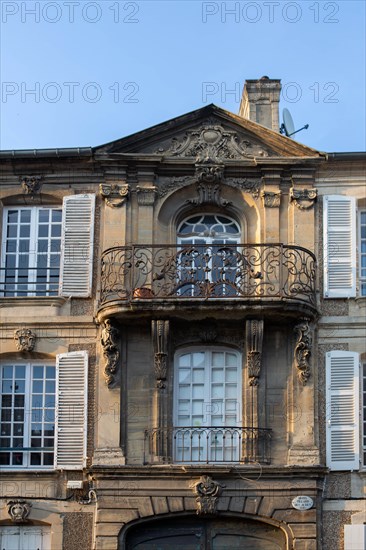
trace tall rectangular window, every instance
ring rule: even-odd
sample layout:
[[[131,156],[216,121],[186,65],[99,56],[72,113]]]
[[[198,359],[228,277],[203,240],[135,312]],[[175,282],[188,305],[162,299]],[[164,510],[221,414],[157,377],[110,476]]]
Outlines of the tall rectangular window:
[[[53,296],[58,294],[59,280],[62,219],[62,209],[58,208],[30,207],[15,208],[11,207],[5,210],[4,215],[1,280],[2,295],[7,297],[18,296]]]
[[[1,391],[0,396],[0,413],[1,417],[0,430],[0,467],[25,468],[52,468],[54,463],[55,413],[55,382],[56,370],[54,365],[18,363],[20,364],[5,364],[0,366]]]
[[[362,383],[362,435],[361,433],[362,441],[362,463],[365,468],[366,466],[366,362],[364,362],[361,367],[362,371],[362,377],[361,375]]]
[[[364,210],[359,213],[360,234],[359,251],[359,260],[360,288],[360,296],[366,296],[366,210]]]

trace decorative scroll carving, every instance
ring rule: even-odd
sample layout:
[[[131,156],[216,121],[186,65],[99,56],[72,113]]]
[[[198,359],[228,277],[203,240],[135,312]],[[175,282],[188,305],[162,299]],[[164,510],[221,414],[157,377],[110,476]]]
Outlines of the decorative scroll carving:
[[[184,187],[195,182],[195,176],[177,176],[169,178],[169,180],[165,182],[160,184],[158,189],[159,197],[163,197],[180,187]]]
[[[266,207],[272,208],[279,207],[280,205],[281,193],[280,191],[276,192],[272,192],[264,190],[261,192],[261,196],[263,200],[263,205]]]
[[[256,156],[266,157],[268,153],[262,149],[261,145],[252,142],[242,137],[235,131],[223,128],[215,119],[210,118],[195,129],[188,130],[182,139],[173,138],[167,147],[160,147],[155,153],[160,154],[182,157],[195,157],[199,154],[220,159],[234,159],[253,158]]]
[[[263,320],[248,320],[246,323],[246,333],[247,355],[247,365],[249,381],[249,386],[257,386],[259,383],[259,379],[260,375],[262,354],[263,332],[263,327],[264,323]]]
[[[293,186],[290,190],[290,200],[294,202],[295,206],[301,210],[306,210],[311,208],[314,204],[317,197],[317,189],[314,188],[310,189],[294,189]]]
[[[39,192],[41,189],[43,177],[41,176],[22,176],[20,179],[21,186],[25,194],[29,195],[33,195]]]
[[[12,521],[13,522],[19,524],[28,522],[28,517],[30,513],[31,504],[23,500],[16,500],[14,501],[10,501],[7,503],[8,509],[8,513]]]
[[[232,187],[237,188],[245,192],[251,193],[254,199],[259,199],[259,190],[261,183],[261,179],[252,179],[232,177],[233,178],[226,178],[225,181],[226,184]]]
[[[144,188],[146,187],[137,186],[136,190],[138,203],[140,205],[147,206],[151,206],[154,204],[156,197],[157,193],[157,189],[154,185],[154,187],[150,187]]]
[[[107,205],[113,208],[117,208],[122,206],[126,201],[128,197],[129,193],[129,188],[128,184],[124,184],[120,185],[116,183],[111,184],[100,184],[99,188],[100,194],[105,201]]]
[[[200,480],[189,486],[197,496],[196,501],[197,506],[196,515],[212,515],[216,514],[217,503],[218,499],[222,492],[224,486],[220,484],[209,476],[203,475]]]
[[[110,319],[106,319],[104,325],[101,335],[101,344],[103,348],[103,354],[106,360],[104,374],[107,386],[110,387],[115,381],[115,376],[118,369],[120,354],[119,350],[120,332],[117,328],[113,326]]]
[[[311,331],[310,331],[308,319],[304,318],[301,323],[295,326],[294,331],[297,338],[297,342],[295,347],[294,356],[295,365],[298,370],[298,375],[300,382],[305,386],[310,375],[310,367],[309,360],[311,353],[312,338],[311,337]]]
[[[163,389],[166,387],[165,383],[167,375],[168,357],[168,349],[169,321],[159,320],[152,320],[152,335],[154,350],[154,369],[156,381],[156,387],[159,389]]]
[[[32,330],[28,329],[19,329],[14,332],[14,340],[16,340],[16,346],[18,351],[25,352],[31,352],[34,350],[36,338],[36,334]]]

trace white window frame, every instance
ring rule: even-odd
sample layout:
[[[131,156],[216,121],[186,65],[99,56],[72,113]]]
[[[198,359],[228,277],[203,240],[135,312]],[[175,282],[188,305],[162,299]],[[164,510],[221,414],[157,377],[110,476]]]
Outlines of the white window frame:
[[[95,194],[78,194],[64,197],[62,208],[60,264],[59,271],[59,282],[58,289],[50,294],[52,296],[79,297],[83,298],[91,296],[92,286],[93,254],[95,202]],[[16,205],[4,208],[3,235],[4,235],[1,253],[0,297],[7,297],[1,288],[5,282],[6,235],[7,219],[7,211],[12,210],[28,209],[34,212],[33,218],[40,209],[53,209],[60,210],[61,206],[23,207]],[[28,269],[30,279],[27,283],[27,289],[13,297],[36,296],[35,279],[36,275],[34,267],[37,258],[35,253],[32,265],[33,269]],[[37,241],[36,229],[38,226],[34,220],[30,246],[35,248]]]
[[[235,245],[240,243],[241,239],[241,230],[240,226],[236,220],[226,215],[218,213],[205,213],[199,212],[186,217],[179,225],[177,231],[177,243],[179,247],[188,247],[188,254],[180,254],[180,262],[178,278],[185,273],[190,262],[193,270],[197,270],[197,282],[198,286],[201,284],[215,282],[215,272],[222,270],[224,278],[229,275],[228,281],[230,281],[230,276],[236,273],[235,264],[225,269],[223,267],[226,258],[223,256],[221,267],[215,264],[220,257],[215,255],[217,250],[221,248],[224,250],[226,245]],[[200,232],[196,231],[186,236],[180,232],[182,226],[194,218],[198,218],[201,217],[201,221],[195,223],[195,225],[206,225],[206,230]],[[213,231],[215,226],[224,226],[229,224],[220,221],[220,217],[225,219],[238,228],[236,233]],[[223,296],[227,295],[230,296],[235,293],[230,284],[223,283],[221,291]],[[193,282],[191,286],[188,282],[187,285],[188,289],[182,289],[182,294],[187,294],[196,295],[197,290]],[[211,224],[203,223],[204,219],[208,217],[214,217],[216,221]],[[210,260],[206,262],[206,253],[211,256]],[[185,274],[181,277],[185,280]],[[189,250],[191,246],[193,251]],[[235,262],[236,257],[234,253]]]
[[[359,279],[359,297],[366,297],[366,275],[362,275],[362,260],[363,256],[366,260],[366,250],[363,253],[362,248],[363,241],[366,249],[366,236],[363,240],[361,236],[362,226],[362,214],[365,218],[365,229],[366,227],[366,208],[360,208],[358,211],[358,257],[359,267],[358,271]],[[366,267],[363,268],[366,272]],[[363,285],[364,287],[364,293],[363,290]]]
[[[361,413],[361,444],[360,446],[362,455],[361,458],[361,462],[363,469],[366,469],[366,361],[361,361],[361,366],[360,364],[361,372],[360,378],[361,384],[361,402],[362,406]]]
[[[344,550],[366,550],[366,524],[353,524],[351,525],[344,525]]]
[[[226,462],[239,461],[241,452],[238,442],[240,438],[235,435],[236,448],[230,452],[231,458],[227,460],[223,457],[228,454],[230,443],[230,437],[228,433],[226,444],[221,460],[218,453],[214,458],[211,451],[205,447],[204,440],[206,433],[201,438],[200,431],[206,428],[239,428],[242,424],[242,356],[240,352],[232,348],[220,346],[206,346],[202,347],[192,347],[179,349],[175,354],[173,414],[173,425],[175,429],[174,440],[174,462],[186,462],[179,449],[179,438],[183,432],[179,428],[186,427],[197,428],[197,433],[192,432],[194,437],[199,440],[199,446],[203,445],[202,455],[200,450],[197,456],[187,462],[204,462],[202,459],[205,452],[210,462]],[[226,397],[226,387],[233,386],[234,382],[223,379],[220,383],[213,377],[213,371],[221,368],[214,365],[213,357],[215,353],[233,354],[236,358],[235,396]],[[194,364],[193,354],[203,354],[204,365],[196,368],[203,371],[202,382],[194,384],[193,376],[190,374],[190,382],[186,384],[180,384],[179,369],[195,369]],[[189,422],[183,424],[180,420],[181,415],[179,409],[182,402],[187,400],[190,411]],[[184,367],[179,364],[180,358],[185,355],[190,356],[190,367]],[[179,387],[187,386],[190,397],[186,399]],[[215,390],[219,390],[218,386],[222,386],[223,396],[215,395]],[[235,368],[224,364],[223,373]],[[203,385],[203,392],[196,391],[198,387]],[[230,408],[234,400],[235,402],[234,408]],[[202,404],[202,410],[199,414],[200,404]],[[225,420],[231,416],[233,420]],[[197,419],[202,416],[202,421]],[[192,387],[196,384],[196,390]],[[193,439],[192,445],[196,445]],[[236,460],[232,460],[235,454]]]
[[[33,470],[81,470],[86,467],[87,435],[87,407],[88,385],[88,354],[85,350],[57,355],[52,366],[50,361],[31,361],[26,363],[28,367],[44,365],[55,367],[55,404],[54,437],[54,459],[52,464],[43,466],[37,465],[31,465],[29,460],[21,465],[0,465],[1,469],[8,471]],[[4,361],[1,366],[12,365],[24,365],[26,362],[12,361]],[[30,441],[30,418],[25,418],[25,427],[28,431],[27,441]],[[31,394],[27,400],[31,403]],[[15,423],[14,418],[12,418],[12,425]],[[28,381],[31,374],[28,374]],[[27,416],[27,409],[24,414]],[[5,447],[3,452],[7,452]],[[32,451],[23,451],[27,453]]]
[[[19,526],[15,525],[13,526],[0,526],[0,549],[4,548],[14,550],[30,550],[30,548],[37,550],[51,550],[51,531],[50,527],[44,526]],[[30,541],[31,536],[36,538]],[[36,542],[37,547],[33,546]],[[32,543],[32,548],[30,545]]]
[[[48,236],[48,247],[47,251],[40,251],[38,233],[39,226],[43,225],[39,219],[42,212],[48,211],[52,212],[57,211],[62,214],[62,210],[61,206],[9,206],[4,208],[3,213],[3,237],[1,263],[1,286],[4,285],[4,290],[3,295],[22,296],[53,296],[58,294],[60,267],[52,268],[52,264],[53,258],[61,256],[61,235],[56,239],[60,241],[58,253],[52,253],[50,249],[51,238]],[[21,243],[19,235],[22,225],[18,219],[18,235],[16,241],[16,246],[17,250],[8,254],[6,251],[8,242],[7,235],[9,226],[8,217],[10,211],[26,211],[30,212],[29,233],[29,252],[24,252],[18,247]],[[6,269],[6,264],[7,258],[13,256],[17,259],[15,269],[29,272],[26,282],[21,282],[7,283],[6,278],[7,272],[13,270],[12,266]],[[37,283],[37,266],[38,258],[41,253],[43,259],[47,256],[47,267],[42,269],[47,269],[47,277],[45,283]],[[49,276],[51,269],[58,269],[58,274],[57,281],[52,283]],[[19,267],[20,260],[23,256],[28,258],[28,267],[25,268]],[[51,225],[59,225],[61,234],[62,219],[57,223],[48,222],[48,227]],[[16,287],[14,291],[6,290],[7,285]],[[44,285],[48,286],[46,290],[40,290]],[[17,270],[15,279],[18,279],[19,273]],[[25,287],[24,291],[20,287]]]
[[[2,363],[0,370],[1,374],[0,383],[9,386],[9,379],[4,379],[3,374],[6,369],[12,369],[13,375],[17,368],[24,368],[25,374],[24,382],[25,386],[24,393],[18,394],[18,396],[24,396],[24,403],[23,407],[15,406],[10,407],[1,406],[1,414],[5,414],[9,409],[11,412],[11,419],[7,421],[1,419],[1,425],[4,430],[6,426],[10,426],[11,432],[8,436],[1,433],[1,437],[5,439],[9,439],[13,442],[14,439],[23,439],[23,446],[18,448],[23,456],[23,463],[19,465],[12,464],[12,453],[18,453],[14,450],[10,451],[10,465],[0,465],[4,470],[13,469],[27,469],[36,470],[53,469],[53,463],[48,465],[38,465],[31,464],[32,444],[32,423],[41,425],[41,438],[55,440],[55,405],[50,407],[50,397],[55,404],[56,392],[56,378],[55,365],[50,362],[39,361],[23,362],[16,361],[12,362],[8,361]],[[43,368],[45,373],[47,368],[54,368],[54,377],[48,380],[45,376],[38,378],[35,377],[35,369],[39,367]],[[48,453],[46,447],[42,450],[33,451],[37,454],[40,453],[42,459],[45,454],[51,454],[54,456],[54,444]],[[44,433],[44,426],[53,423],[53,436],[46,436]],[[33,391],[33,384],[42,381],[43,388],[41,393]],[[14,418],[14,414],[16,410],[23,411],[23,422]],[[16,425],[23,425],[23,435],[17,435],[13,430]],[[37,395],[42,395],[42,407],[38,407],[39,401],[37,401],[37,406],[33,408],[33,398],[36,402]],[[47,394],[47,382],[53,384],[53,392],[48,392],[48,403],[46,397]],[[16,392],[11,391],[12,398],[15,398]],[[2,403],[3,389],[1,386],[1,401]],[[2,453],[6,453],[6,448],[0,445],[3,449]],[[11,443],[10,449],[16,449]],[[33,436],[38,440],[40,437]],[[41,443],[40,447],[44,447]]]

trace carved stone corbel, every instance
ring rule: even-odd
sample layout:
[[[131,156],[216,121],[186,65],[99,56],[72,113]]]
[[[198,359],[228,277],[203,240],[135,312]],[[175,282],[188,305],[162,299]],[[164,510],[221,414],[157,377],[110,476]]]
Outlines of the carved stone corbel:
[[[21,186],[25,194],[29,195],[33,195],[39,192],[41,189],[43,177],[41,176],[22,176],[20,179]]]
[[[36,334],[32,330],[28,329],[19,329],[14,332],[14,339],[16,342],[16,347],[18,351],[25,352],[31,352],[34,350],[36,338]]]
[[[295,365],[298,371],[298,375],[300,382],[305,386],[310,375],[310,366],[309,361],[311,354],[312,337],[308,319],[304,318],[301,323],[295,326],[294,330],[297,340],[294,352],[294,359]]]
[[[225,486],[221,485],[221,484],[214,480],[210,476],[204,475],[197,481],[189,486],[197,496],[196,501],[197,508],[196,513],[198,515],[215,515],[217,512],[216,508],[218,499],[222,492],[222,490]]]
[[[113,183],[111,184],[100,184],[99,188],[100,194],[105,201],[107,205],[113,208],[117,208],[122,206],[126,201],[128,197],[129,193],[129,188],[128,184],[121,184]]]
[[[275,208],[280,206],[281,195],[281,191],[275,192],[268,191],[264,190],[262,190],[261,195],[263,202],[263,206],[271,208]]]
[[[156,387],[163,390],[166,386],[165,382],[166,382],[168,362],[168,347],[169,325],[169,321],[159,320],[152,320],[152,336],[154,351],[154,370],[156,381]]]
[[[120,354],[119,350],[120,340],[120,331],[112,325],[112,321],[110,319],[106,319],[104,323],[104,327],[101,334],[101,343],[103,350],[103,354],[105,358],[105,363],[104,374],[107,386],[110,387],[115,381],[115,376],[119,366],[119,362]]]
[[[29,514],[30,514],[31,504],[23,500],[16,500],[14,501],[10,501],[7,503],[8,509],[8,513],[12,521],[13,522],[18,524],[27,523]]]
[[[247,357],[247,365],[249,381],[249,386],[257,386],[259,383],[262,355],[263,332],[264,320],[246,320],[246,335]]]
[[[290,190],[290,201],[294,202],[295,206],[301,210],[307,210],[311,208],[314,204],[317,197],[317,189],[314,188],[310,189],[294,189],[293,186]]]
[[[153,206],[155,202],[157,195],[157,187],[153,186],[154,187],[145,187],[137,186],[136,188],[137,198],[138,204],[142,206]]]

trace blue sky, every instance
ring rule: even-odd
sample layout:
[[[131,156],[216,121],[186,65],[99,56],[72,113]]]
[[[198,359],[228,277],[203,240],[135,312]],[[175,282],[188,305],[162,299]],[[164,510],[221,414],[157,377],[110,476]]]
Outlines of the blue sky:
[[[1,46],[0,149],[12,149],[96,146],[133,133],[211,103],[237,114],[244,80],[259,78],[264,75],[283,80],[280,109],[289,108],[297,128],[309,123],[309,129],[297,134],[298,141],[323,151],[365,151],[365,1],[245,1],[241,2],[161,1],[149,0],[132,2],[115,0],[91,1],[77,0],[9,1],[1,0]]]

